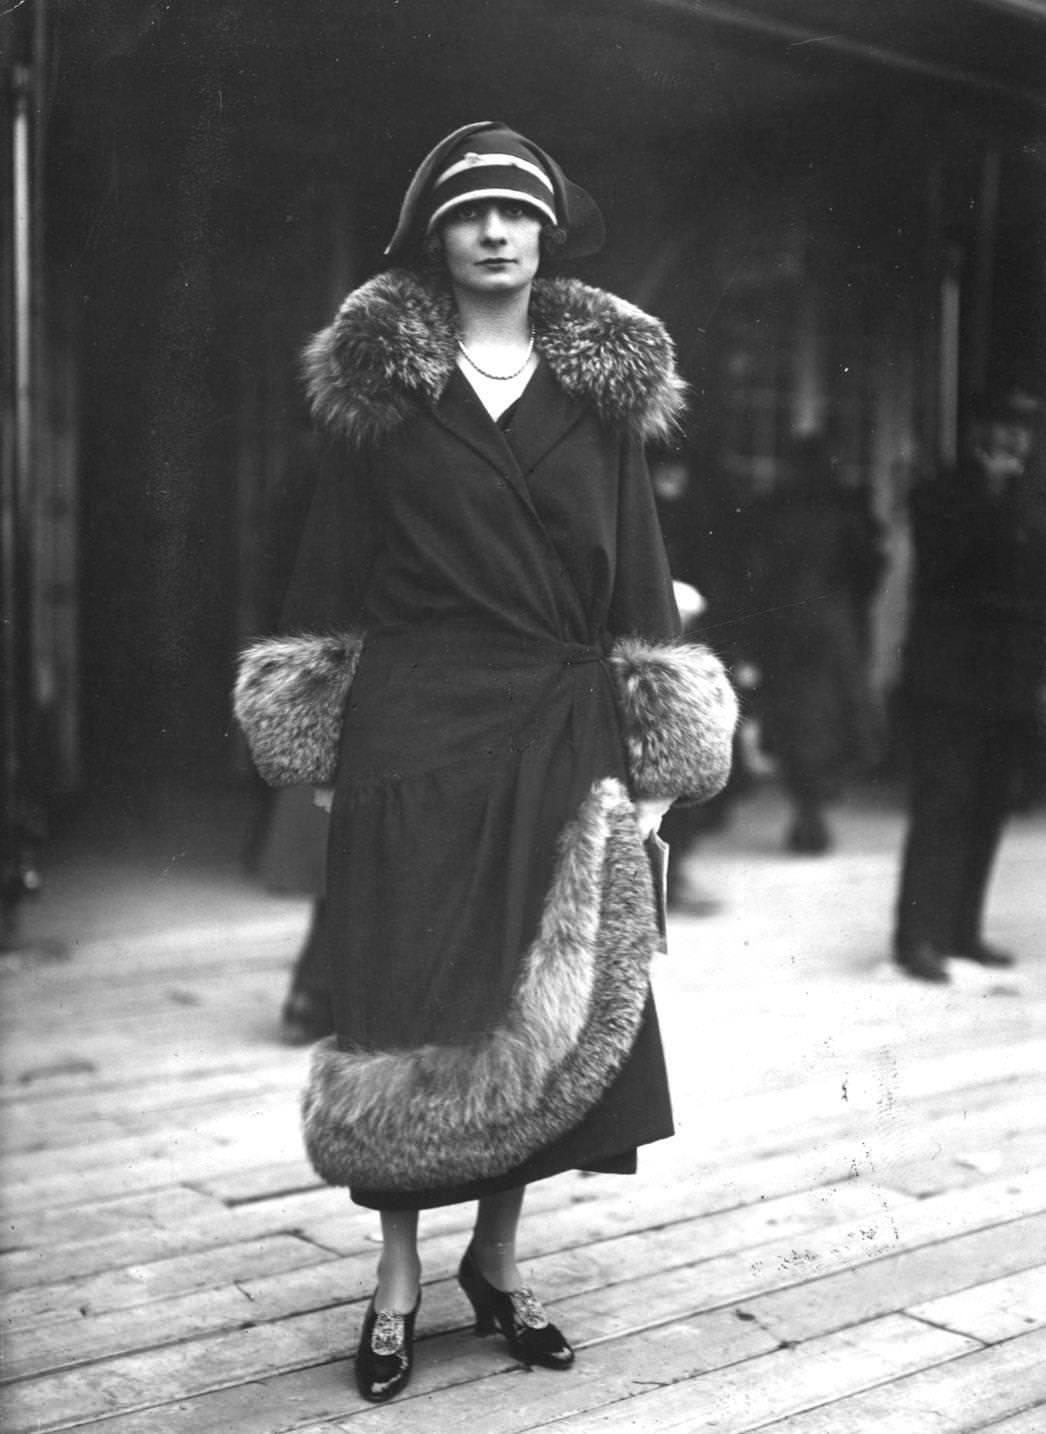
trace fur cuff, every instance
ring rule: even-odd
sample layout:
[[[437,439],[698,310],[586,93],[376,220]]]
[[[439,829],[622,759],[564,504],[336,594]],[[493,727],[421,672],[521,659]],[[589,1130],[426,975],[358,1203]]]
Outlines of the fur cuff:
[[[706,647],[697,644],[653,645],[638,639],[622,639],[615,643],[610,656],[624,727],[632,784],[638,795],[650,797],[684,797],[706,801],[723,788],[730,774],[733,735],[738,716],[737,698],[720,660]]]
[[[316,1047],[303,1104],[305,1144],[315,1170],[328,1183],[375,1190],[408,1190],[447,1186],[505,1173],[574,1127],[600,1098],[632,1050],[646,1003],[651,958],[660,940],[650,867],[636,824],[632,804],[621,783],[610,777],[595,785],[563,838],[539,933],[525,958],[502,1024],[469,1044],[400,1050],[339,1050],[332,1038]]]
[[[234,713],[246,737],[253,761],[264,780],[274,786],[301,784],[323,786],[333,783],[337,765],[344,706],[362,651],[363,637],[349,632],[338,636],[302,636],[259,640],[247,648],[241,656],[233,697]]]

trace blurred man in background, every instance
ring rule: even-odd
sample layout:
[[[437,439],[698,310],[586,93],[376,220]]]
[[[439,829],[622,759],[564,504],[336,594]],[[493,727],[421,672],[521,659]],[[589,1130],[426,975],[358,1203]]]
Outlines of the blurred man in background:
[[[948,958],[963,958],[992,969],[1012,966],[1014,957],[984,941],[982,923],[989,877],[1006,818],[1023,794],[1042,734],[1046,693],[1046,501],[1038,459],[1039,405],[1019,395],[979,403],[968,415],[960,464],[914,491],[911,505],[916,582],[904,664],[911,768],[908,828],[896,914],[894,954],[897,965],[914,978],[937,983],[949,981]]]

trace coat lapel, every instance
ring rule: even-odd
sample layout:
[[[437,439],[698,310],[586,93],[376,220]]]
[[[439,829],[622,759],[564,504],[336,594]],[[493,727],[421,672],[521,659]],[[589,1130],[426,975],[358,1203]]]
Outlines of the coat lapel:
[[[548,363],[543,359],[521,399],[512,426],[512,447],[524,476],[532,473],[552,450],[584,415],[586,405],[582,399],[567,394],[557,381]]]
[[[519,401],[513,420],[511,442],[483,405],[466,378],[456,367],[433,411],[438,422],[486,460],[519,498],[547,549],[550,558],[549,573],[564,612],[576,608],[580,595],[565,570],[532,496],[527,477],[584,413],[585,403],[564,393],[546,362],[541,362]]]
[[[565,392],[557,381],[549,365],[542,360],[519,401],[513,421],[511,442],[486,410],[464,375],[456,367],[434,411],[439,422],[488,461],[511,486],[531,512],[535,512],[527,478],[581,418],[586,410],[584,400]]]
[[[507,481],[529,510],[534,513],[532,499],[521,467],[512,448],[502,431],[488,413],[463,374],[455,368],[433,413],[442,425],[486,460],[501,478]]]

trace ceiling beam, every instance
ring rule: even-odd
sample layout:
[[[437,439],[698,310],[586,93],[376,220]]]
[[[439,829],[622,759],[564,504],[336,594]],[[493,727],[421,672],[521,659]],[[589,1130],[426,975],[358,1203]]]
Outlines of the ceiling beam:
[[[980,3],[988,7],[1028,16],[1040,22],[1046,22],[1046,0],[979,0]]]
[[[905,52],[901,49],[837,32],[829,33],[795,22],[778,20],[716,0],[641,0],[647,8],[691,19],[700,23],[741,30],[785,42],[789,48],[813,47],[867,63],[879,65],[1017,101],[1036,109],[1046,109],[1046,88],[1033,89],[994,75]],[[1046,0],[979,0],[983,4],[1018,12],[1046,22]]]

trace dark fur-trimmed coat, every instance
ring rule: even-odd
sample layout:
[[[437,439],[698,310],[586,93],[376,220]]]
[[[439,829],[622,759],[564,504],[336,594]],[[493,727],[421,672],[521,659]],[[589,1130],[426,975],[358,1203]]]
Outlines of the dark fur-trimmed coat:
[[[726,779],[736,704],[719,662],[705,649],[679,647],[677,615],[643,454],[645,441],[670,429],[682,399],[669,340],[659,322],[611,296],[573,281],[536,281],[530,310],[541,361],[506,430],[491,420],[456,365],[454,306],[441,282],[394,270],[355,291],[305,354],[310,401],[330,444],[287,606],[286,636],[253,646],[242,662],[235,703],[260,767],[271,781],[334,781],[327,887],[337,1037],[317,1048],[304,1104],[306,1145],[320,1175],[374,1206],[440,1204],[574,1167],[621,1168],[637,1145],[671,1134],[671,1116],[648,969],[660,939],[654,883],[631,805],[634,795],[712,795]]]

